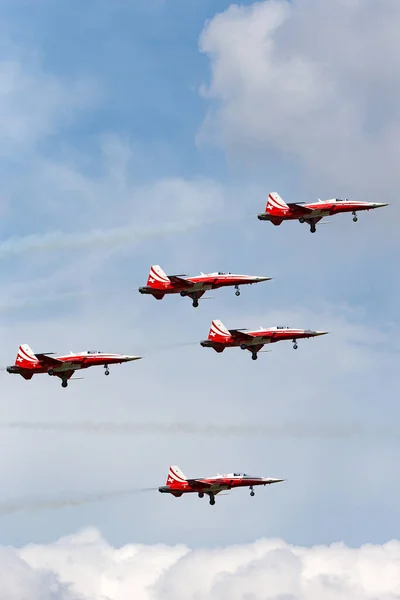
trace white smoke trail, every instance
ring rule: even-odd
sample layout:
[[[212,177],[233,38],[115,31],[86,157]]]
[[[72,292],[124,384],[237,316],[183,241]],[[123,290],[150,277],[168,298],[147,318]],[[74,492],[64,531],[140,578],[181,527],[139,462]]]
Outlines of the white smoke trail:
[[[4,515],[19,512],[34,512],[44,510],[53,510],[68,507],[77,507],[86,504],[97,502],[102,502],[113,498],[125,496],[148,491],[156,490],[158,488],[135,488],[133,489],[128,489],[81,496],[76,498],[54,499],[24,499],[0,503],[0,515]]]
[[[203,226],[224,222],[240,221],[249,216],[232,213],[228,215],[214,216],[207,218],[200,218],[177,222],[163,223],[158,227],[145,228],[147,226],[135,227],[124,227],[105,230],[100,229],[83,232],[69,233],[58,231],[40,235],[34,234],[19,238],[11,238],[0,243],[0,260],[26,253],[61,250],[75,250],[92,246],[99,246],[107,248],[125,246],[131,246],[146,239],[175,234],[184,233]]]
[[[92,246],[115,247],[126,245],[132,245],[146,239],[171,234],[184,233],[205,223],[205,221],[190,221],[183,223],[174,223],[164,224],[159,227],[147,229],[143,227],[139,229],[127,228],[118,228],[107,230],[94,230],[86,232],[72,233],[67,233],[59,231],[41,235],[31,235],[19,238],[12,238],[0,243],[0,259],[4,259],[29,252],[57,250],[73,250]]]
[[[332,439],[343,438],[383,438],[391,437],[400,442],[400,428],[396,426],[385,425],[368,427],[358,423],[316,423],[298,422],[262,424],[235,424],[195,423],[179,422],[173,423],[151,422],[134,423],[130,422],[120,423],[110,422],[33,422],[15,421],[0,423],[0,429],[6,429],[40,431],[68,433],[100,434],[129,436],[148,435],[195,435],[207,437],[243,437],[250,436],[275,437]]]

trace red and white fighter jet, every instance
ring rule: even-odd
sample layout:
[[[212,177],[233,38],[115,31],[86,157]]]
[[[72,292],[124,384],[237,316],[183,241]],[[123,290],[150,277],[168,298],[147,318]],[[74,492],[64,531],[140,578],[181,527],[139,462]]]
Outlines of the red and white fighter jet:
[[[96,351],[85,351],[77,353],[71,353],[68,355],[55,358],[50,355],[55,353],[43,353],[35,354],[27,344],[23,344],[19,348],[15,364],[6,368],[8,373],[21,375],[24,379],[29,380],[36,374],[46,373],[51,376],[58,376],[62,381],[62,387],[67,387],[68,381],[72,376],[76,370],[85,369],[94,366],[104,366],[105,370],[105,375],[109,375],[109,365],[128,362],[140,359],[143,357],[117,354],[109,354]]]
[[[316,224],[324,217],[347,212],[353,213],[353,221],[358,222],[357,212],[389,206],[385,203],[367,202],[336,198],[327,200],[321,200],[311,203],[285,203],[278,193],[272,191],[268,197],[265,212],[258,214],[258,219],[270,221],[277,226],[287,220],[297,220],[301,223],[307,222],[310,226],[310,230],[313,234],[316,230]]]
[[[202,273],[196,276],[178,275],[166,275],[159,265],[151,266],[146,286],[139,288],[139,292],[143,294],[150,294],[158,300],[161,300],[165,294],[178,294],[190,297],[193,302],[193,307],[198,307],[198,300],[203,296],[206,291],[223,287],[234,286],[236,296],[240,295],[239,286],[249,284],[270,280],[272,278],[261,276],[256,276],[242,275],[222,272],[218,272],[207,274]]]
[[[292,340],[294,349],[298,348],[297,341],[298,339],[315,337],[327,334],[329,332],[298,329],[294,329],[284,326],[279,326],[250,331],[245,329],[236,329],[228,330],[220,320],[213,320],[209,332],[208,339],[200,342],[202,347],[210,347],[219,353],[223,352],[227,347],[239,347],[243,350],[247,350],[251,352],[253,361],[257,359],[257,353],[262,349],[264,345],[281,341]]]
[[[277,479],[251,476],[244,473],[235,473],[213,476],[215,477],[203,478],[187,479],[178,466],[171,466],[167,478],[166,485],[158,488],[159,492],[171,494],[177,498],[187,493],[197,493],[201,499],[205,495],[209,495],[209,504],[215,505],[215,496],[222,491],[228,490],[239,487],[250,487],[250,496],[255,496],[254,487],[264,485],[285,481],[282,479]]]

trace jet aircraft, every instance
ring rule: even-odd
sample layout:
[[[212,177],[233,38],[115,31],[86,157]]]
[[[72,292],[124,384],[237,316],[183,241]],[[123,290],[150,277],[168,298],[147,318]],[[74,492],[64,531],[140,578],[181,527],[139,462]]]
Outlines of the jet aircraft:
[[[159,492],[171,494],[177,498],[187,493],[197,493],[199,497],[203,499],[204,495],[208,495],[210,505],[215,505],[215,496],[222,491],[228,490],[239,487],[250,487],[250,496],[255,496],[254,487],[264,485],[285,481],[282,479],[277,479],[252,476],[239,472],[206,478],[187,479],[178,466],[170,466],[166,484],[158,488]]]
[[[277,192],[271,192],[268,197],[265,212],[258,214],[258,219],[270,221],[277,226],[287,220],[297,220],[301,223],[307,222],[310,226],[311,233],[315,233],[316,229],[316,224],[324,217],[346,212],[351,212],[353,216],[353,221],[358,222],[357,212],[388,206],[386,203],[382,203],[359,201],[353,201],[346,199],[337,198],[326,200],[321,200],[311,203],[286,203]]]
[[[267,328],[261,328],[257,330],[236,329],[228,330],[220,320],[213,320],[209,332],[208,339],[200,342],[201,347],[210,347],[219,353],[223,352],[227,347],[239,347],[243,350],[247,350],[251,352],[253,361],[257,359],[257,353],[262,349],[264,345],[286,340],[292,340],[294,349],[298,348],[297,341],[298,339],[315,337],[327,334],[329,332],[298,329],[294,329],[284,326],[279,326]]]
[[[218,272],[207,274],[202,273],[196,276],[178,275],[166,275],[159,265],[151,266],[146,286],[140,287],[138,291],[143,294],[150,294],[158,300],[161,300],[165,294],[175,294],[179,293],[183,297],[187,296],[191,298],[193,302],[193,307],[198,307],[198,300],[203,296],[206,291],[222,287],[233,286],[235,290],[236,297],[240,295],[239,285],[258,283],[272,279],[270,277],[242,275],[222,272]]]
[[[13,374],[20,374],[25,380],[30,380],[35,374],[46,373],[51,376],[58,376],[62,381],[61,386],[66,388],[69,380],[76,370],[85,369],[94,366],[104,366],[105,370],[105,375],[109,375],[109,365],[128,362],[140,359],[143,357],[117,354],[109,354],[96,351],[85,351],[77,353],[72,352],[68,355],[62,356],[55,358],[50,355],[55,353],[34,353],[27,344],[23,344],[19,348],[15,364],[6,368],[7,372]]]

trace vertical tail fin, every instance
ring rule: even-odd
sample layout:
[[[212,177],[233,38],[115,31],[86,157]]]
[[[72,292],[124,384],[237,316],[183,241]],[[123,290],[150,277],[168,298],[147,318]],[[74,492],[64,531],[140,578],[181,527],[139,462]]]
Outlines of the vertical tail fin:
[[[281,214],[289,209],[288,205],[287,205],[277,192],[270,192],[268,198],[266,206],[266,213],[278,215]]]
[[[168,277],[159,265],[152,265],[149,274],[147,282],[147,286],[153,288],[162,288],[166,286],[163,284],[168,284],[170,281]]]
[[[31,367],[37,362],[37,358],[30,347],[26,344],[20,345],[16,358],[15,363],[16,366],[27,368]]]
[[[211,326],[208,337],[209,340],[216,341],[224,341],[231,336],[230,335],[229,331],[223,324],[220,320],[213,320]]]
[[[175,466],[170,466],[168,476],[166,481],[166,485],[177,484],[182,483],[186,481],[186,477],[185,476],[178,466],[174,465]]]

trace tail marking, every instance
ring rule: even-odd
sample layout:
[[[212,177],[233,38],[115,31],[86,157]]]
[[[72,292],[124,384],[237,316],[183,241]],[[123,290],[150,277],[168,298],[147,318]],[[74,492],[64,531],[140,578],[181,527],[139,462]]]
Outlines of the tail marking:
[[[16,359],[15,365],[21,366],[25,366],[29,367],[37,362],[37,358],[30,347],[26,344],[22,344],[19,348]]]
[[[280,214],[286,211],[290,208],[289,207],[280,196],[277,192],[270,192],[268,198],[266,208],[266,212],[272,214]]]
[[[225,340],[230,337],[230,333],[220,320],[213,320],[211,326],[208,337],[209,340],[213,340],[215,341],[222,340],[220,339]]]
[[[180,484],[184,483],[186,482],[186,478],[183,473],[179,468],[178,466],[174,465],[175,466],[170,466],[168,475],[166,483],[167,485]]]
[[[152,265],[149,274],[147,284],[148,287],[158,288],[163,287],[170,282],[168,277],[159,265]]]

